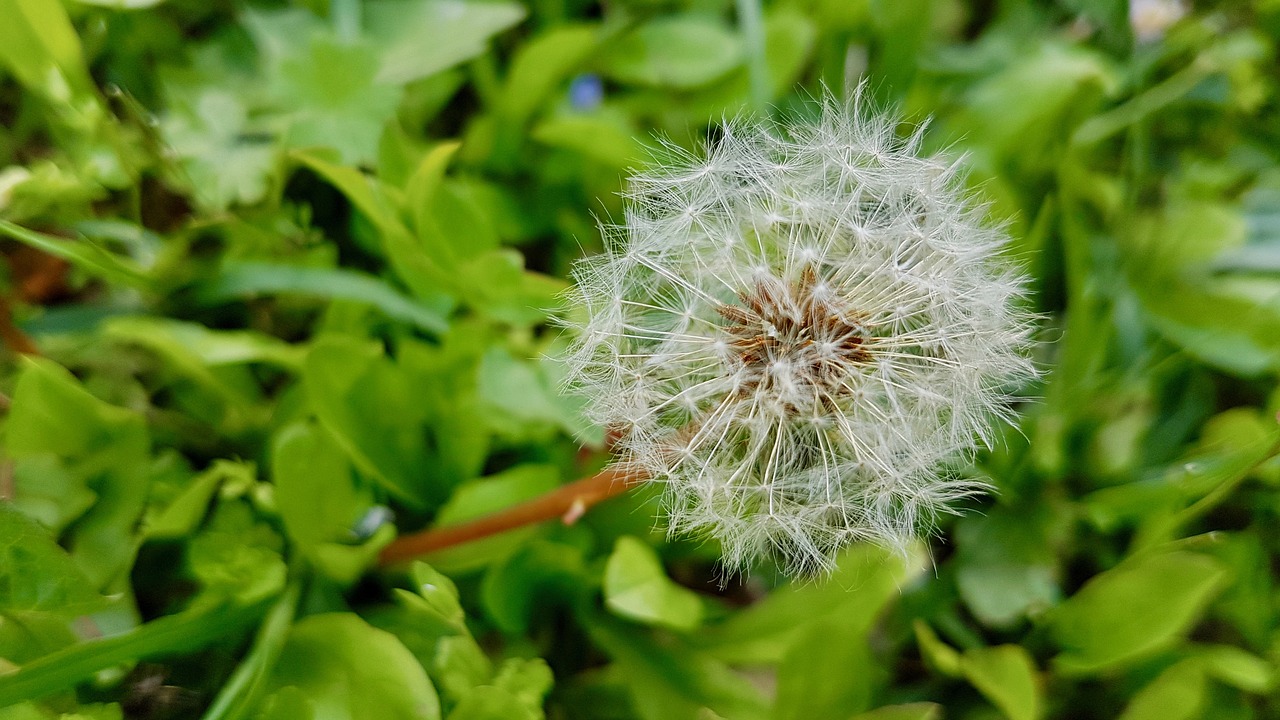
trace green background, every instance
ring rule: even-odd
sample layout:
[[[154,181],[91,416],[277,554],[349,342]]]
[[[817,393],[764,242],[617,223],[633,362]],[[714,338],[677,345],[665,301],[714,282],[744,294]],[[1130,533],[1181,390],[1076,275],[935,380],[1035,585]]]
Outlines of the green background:
[[[737,0],[485,1],[0,0],[0,250],[5,254],[0,356],[0,718],[597,719],[1274,718],[1280,654],[1280,426],[1280,140],[1279,1],[1156,3],[1182,19],[1161,26],[1118,1]],[[720,586],[716,547],[693,538],[666,539],[650,488],[602,504],[572,527],[549,522],[434,554],[406,568],[377,569],[375,555],[396,533],[460,521],[540,494],[605,464],[600,435],[557,390],[566,340],[552,323],[572,260],[601,248],[596,219],[620,220],[626,174],[651,162],[660,142],[691,149],[726,116],[813,113],[812,97],[863,81],[873,100],[928,128],[928,150],[967,156],[971,185],[1013,237],[1012,253],[1031,273],[1043,378],[970,472],[995,487],[903,557],[855,545],[830,578],[785,578],[768,562]]]

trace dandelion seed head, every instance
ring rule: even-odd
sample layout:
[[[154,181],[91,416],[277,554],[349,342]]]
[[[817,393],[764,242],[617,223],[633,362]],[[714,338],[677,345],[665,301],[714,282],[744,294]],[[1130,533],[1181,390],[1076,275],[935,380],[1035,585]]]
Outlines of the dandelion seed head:
[[[735,122],[704,149],[631,178],[625,224],[607,228],[607,251],[578,265],[570,300],[586,309],[569,360],[569,384],[586,397],[593,421],[619,430],[618,460],[663,483],[671,531],[710,535],[721,541],[726,567],[745,567],[764,554],[778,555],[799,570],[828,569],[836,552],[851,542],[868,541],[899,549],[956,501],[982,488],[954,472],[980,444],[992,442],[994,422],[1009,416],[1009,391],[1036,374],[1027,357],[1032,316],[1019,305],[1025,278],[1001,252],[1008,239],[963,188],[960,166],[943,158],[918,157],[920,132],[899,138],[893,118],[827,97],[816,123],[786,127]]]

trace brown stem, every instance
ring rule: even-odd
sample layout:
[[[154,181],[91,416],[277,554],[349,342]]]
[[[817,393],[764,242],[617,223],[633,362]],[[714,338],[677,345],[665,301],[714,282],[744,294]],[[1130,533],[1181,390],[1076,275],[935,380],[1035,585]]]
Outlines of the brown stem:
[[[497,534],[512,529],[560,517],[567,524],[573,523],[590,507],[604,500],[620,494],[644,481],[647,477],[639,470],[614,467],[604,470],[594,475],[560,487],[553,491],[507,509],[460,524],[441,528],[433,528],[399,537],[382,550],[379,557],[379,564],[386,567],[421,555]]]

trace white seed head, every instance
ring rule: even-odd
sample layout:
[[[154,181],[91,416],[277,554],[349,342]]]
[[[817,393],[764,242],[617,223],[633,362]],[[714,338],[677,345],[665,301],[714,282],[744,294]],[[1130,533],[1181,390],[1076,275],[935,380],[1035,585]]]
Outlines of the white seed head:
[[[587,397],[591,419],[618,432],[618,459],[664,485],[672,532],[706,533],[722,542],[726,567],[745,567],[758,556],[775,552],[799,570],[828,568],[836,551],[853,541],[866,540],[900,549],[950,503],[982,488],[953,471],[979,444],[992,441],[994,420],[1009,415],[1009,390],[1036,374],[1027,354],[1033,316],[1019,306],[1025,278],[1001,252],[1008,238],[964,191],[955,163],[917,156],[920,132],[899,139],[896,119],[827,97],[817,122],[796,127],[733,123],[701,153],[632,177],[625,224],[607,228],[608,250],[577,265],[570,300],[585,310],[570,359],[569,384]]]

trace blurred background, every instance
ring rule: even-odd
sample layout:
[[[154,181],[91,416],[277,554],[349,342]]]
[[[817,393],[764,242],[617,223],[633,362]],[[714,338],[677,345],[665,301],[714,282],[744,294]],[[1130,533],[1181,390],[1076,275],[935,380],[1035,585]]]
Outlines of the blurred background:
[[[352,0],[273,2],[168,0],[0,0],[0,680],[0,719],[790,719],[1276,718],[1280,640],[1280,393],[1280,116],[1277,103],[1280,2],[811,0]],[[811,117],[813,97],[863,86],[871,99],[926,130],[927,150],[965,157],[971,186],[1013,237],[1011,252],[1034,277],[1030,303],[1043,315],[1036,361],[1046,372],[996,446],[967,471],[994,487],[904,556],[852,546],[833,577],[787,578],[766,561],[746,576],[721,577],[716,547],[697,538],[666,538],[654,492],[644,487],[595,507],[576,524],[537,524],[384,568],[376,555],[395,535],[462,521],[539,496],[608,462],[602,437],[557,390],[566,338],[553,326],[571,262],[602,247],[597,223],[621,220],[626,176],[652,162],[660,145],[695,150],[727,117]]]

